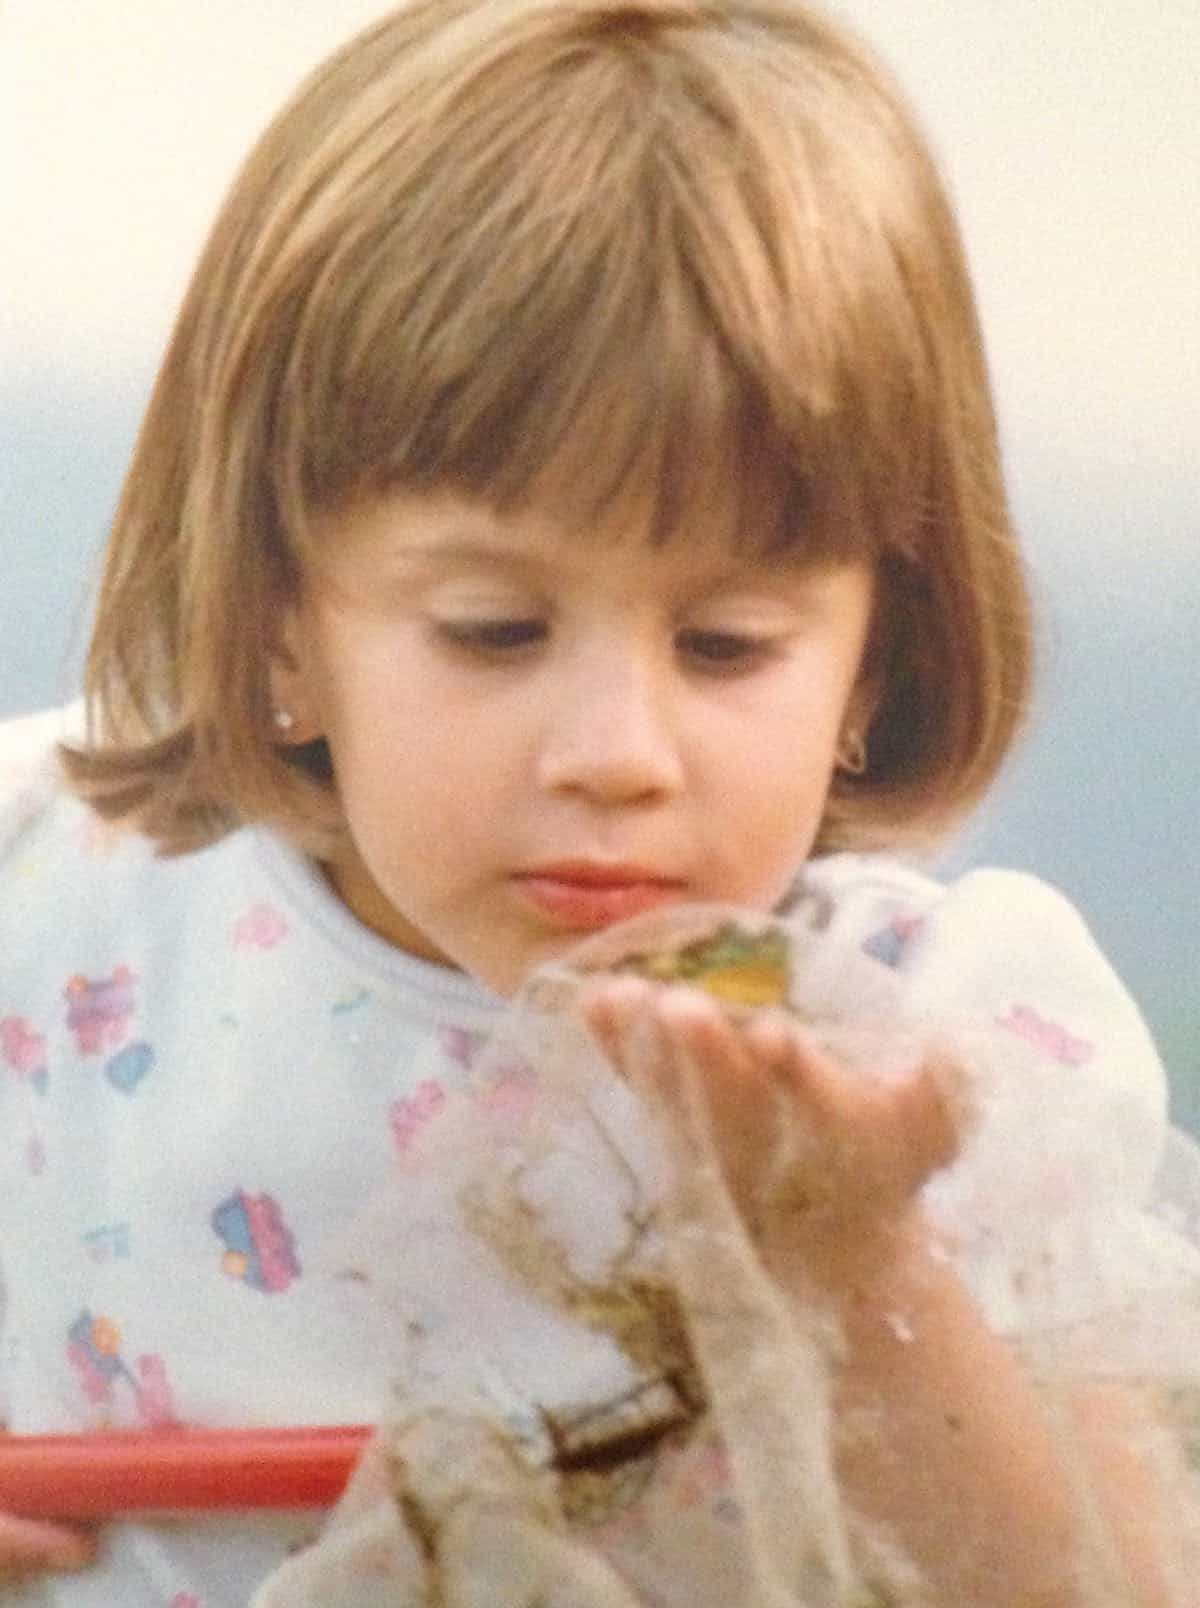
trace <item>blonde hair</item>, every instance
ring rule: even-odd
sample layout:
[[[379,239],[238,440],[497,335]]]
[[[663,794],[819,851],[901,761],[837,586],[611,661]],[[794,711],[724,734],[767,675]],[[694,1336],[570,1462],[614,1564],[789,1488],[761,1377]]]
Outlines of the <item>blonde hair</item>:
[[[984,359],[956,223],[924,143],[892,82],[860,45],[808,9],[780,0],[419,0],[373,25],[312,74],[267,130],[234,185],[193,277],[145,419],[112,532],[87,672],[89,739],[65,755],[73,783],[105,814],[131,816],[168,851],[208,842],[244,819],[271,820],[318,854],[329,851],[342,825],[324,746],[289,752],[271,727],[268,670],[281,610],[297,589],[319,514],[373,490],[452,488],[505,510],[536,501],[583,530],[650,490],[652,539],[682,540],[715,483],[735,486],[734,529],[747,541],[872,562],[881,580],[867,673],[878,693],[862,776],[836,778],[817,847],[866,846],[931,835],[980,797],[1006,754],[1026,700],[1030,657],[1027,595],[1006,509]]]

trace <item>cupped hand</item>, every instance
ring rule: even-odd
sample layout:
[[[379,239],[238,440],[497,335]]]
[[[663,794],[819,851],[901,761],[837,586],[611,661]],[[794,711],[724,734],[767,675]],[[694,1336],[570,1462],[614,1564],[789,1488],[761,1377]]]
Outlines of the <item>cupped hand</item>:
[[[581,1001],[585,1020],[611,1061],[636,1086],[651,1094],[667,1116],[706,1126],[731,1197],[768,1265],[781,1276],[793,1271],[839,1279],[857,1261],[910,1232],[920,1217],[916,1199],[927,1178],[954,1159],[961,1143],[962,1107],[959,1070],[949,1056],[928,1052],[900,1070],[882,1039],[879,1059],[886,1072],[874,1076],[869,1066],[843,1066],[793,1014],[772,1010],[736,1017],[698,988],[654,983],[628,976],[608,976],[588,981]]]

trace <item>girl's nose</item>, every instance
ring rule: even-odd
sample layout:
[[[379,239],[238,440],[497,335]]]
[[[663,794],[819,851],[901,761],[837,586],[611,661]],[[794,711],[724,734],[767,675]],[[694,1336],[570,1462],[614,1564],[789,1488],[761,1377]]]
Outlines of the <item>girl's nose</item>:
[[[672,795],[682,786],[684,770],[669,675],[659,667],[639,665],[631,656],[614,653],[564,671],[551,698],[542,729],[539,779],[543,787],[557,793],[572,794],[604,806],[654,802]]]

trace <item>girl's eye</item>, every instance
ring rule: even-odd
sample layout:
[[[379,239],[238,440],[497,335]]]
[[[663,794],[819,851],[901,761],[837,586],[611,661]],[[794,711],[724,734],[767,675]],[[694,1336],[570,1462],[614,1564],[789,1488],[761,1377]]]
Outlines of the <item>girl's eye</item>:
[[[440,621],[437,627],[439,635],[454,645],[481,654],[502,655],[527,648],[543,640],[547,633],[546,621],[535,618],[516,618],[512,619],[484,619],[464,621]]]
[[[758,667],[772,656],[774,645],[771,638],[727,631],[694,629],[680,632],[676,639],[677,649],[684,658],[700,669],[718,673],[733,673]]]

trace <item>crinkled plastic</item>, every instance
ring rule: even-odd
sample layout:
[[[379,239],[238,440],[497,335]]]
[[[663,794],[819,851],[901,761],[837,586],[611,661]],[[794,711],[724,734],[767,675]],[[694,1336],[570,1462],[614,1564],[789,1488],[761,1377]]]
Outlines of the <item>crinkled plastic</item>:
[[[660,1097],[651,1065],[619,1077],[594,1044],[575,1011],[578,977],[634,953],[681,944],[731,918],[758,932],[764,917],[699,907],[614,928],[531,980],[474,1065],[473,1095],[446,1108],[405,1153],[388,1194],[372,1203],[328,1271],[368,1282],[395,1347],[394,1400],[372,1448],[322,1539],[266,1582],[253,1608],[684,1608],[915,1608],[935,1600],[889,1538],[858,1520],[834,1477],[837,1424],[829,1385],[839,1337],[826,1316],[781,1299],[727,1190],[700,1100]],[[829,946],[802,921],[772,921],[789,939],[789,1004],[830,1051],[864,1077],[913,1067],[933,1038],[953,1052],[962,1141],[958,1159],[926,1186],[925,1209],[990,1324],[1016,1347],[1055,1424],[1080,1513],[1080,1573],[1097,1608],[1126,1601],[1102,1507],[1064,1402],[1083,1385],[1122,1382],[1139,1405],[1131,1448],[1170,1493],[1172,1556],[1161,1561],[1174,1603],[1195,1606],[1200,1564],[1200,1160],[1183,1135],[1173,1135],[1151,1180],[1142,1155],[1099,1146],[1086,1111],[1086,1089],[983,1020],[913,1021],[888,967]],[[756,1220],[786,1205],[805,1150],[782,1105],[764,1138]]]

